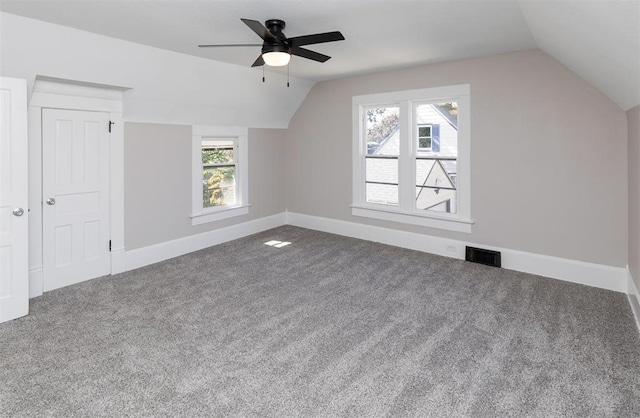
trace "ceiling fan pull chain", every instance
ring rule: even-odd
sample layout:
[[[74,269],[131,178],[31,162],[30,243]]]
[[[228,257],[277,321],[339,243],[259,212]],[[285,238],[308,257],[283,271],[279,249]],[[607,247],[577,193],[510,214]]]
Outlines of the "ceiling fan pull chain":
[[[265,81],[265,67],[263,64],[262,69],[263,69],[263,73],[262,80],[264,84]]]
[[[291,86],[290,85],[289,81],[290,67],[290,62],[287,66],[287,87]]]

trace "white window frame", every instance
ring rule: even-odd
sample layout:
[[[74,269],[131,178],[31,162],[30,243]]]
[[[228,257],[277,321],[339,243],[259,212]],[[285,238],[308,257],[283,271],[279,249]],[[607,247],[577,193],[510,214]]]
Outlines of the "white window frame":
[[[238,216],[249,214],[248,191],[248,127],[200,126],[192,126],[192,212],[190,216],[193,226]],[[205,208],[203,204],[203,195],[202,184],[203,180],[202,147],[202,142],[211,139],[234,140],[234,158],[236,166],[236,204],[231,206],[227,205],[210,207]]]
[[[468,233],[472,230],[470,192],[470,84],[457,85],[386,93],[356,96],[352,98],[353,157],[353,194],[352,215],[402,223]],[[458,204],[456,213],[431,213],[415,208],[415,160],[418,150],[415,108],[415,104],[428,103],[438,103],[444,101],[456,101],[458,105],[458,140],[457,175],[456,183]],[[396,103],[400,108],[399,194],[399,206],[384,205],[366,202],[365,191],[365,167],[366,143],[365,130],[363,122],[365,109],[372,106],[387,106]]]

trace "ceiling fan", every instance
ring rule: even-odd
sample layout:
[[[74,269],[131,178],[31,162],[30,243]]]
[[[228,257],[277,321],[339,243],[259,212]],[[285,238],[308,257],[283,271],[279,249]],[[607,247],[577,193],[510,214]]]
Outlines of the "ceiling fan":
[[[261,54],[252,65],[252,67],[267,65],[272,66],[284,66],[288,64],[292,55],[298,56],[319,62],[326,62],[331,57],[301,47],[307,45],[338,41],[345,40],[344,36],[338,31],[314,34],[310,35],[288,38],[284,35],[285,21],[277,19],[267,20],[263,26],[258,20],[242,19],[242,21],[259,36],[263,39],[263,44],[237,44],[215,45],[198,45],[198,47],[238,47],[261,46],[263,50]]]

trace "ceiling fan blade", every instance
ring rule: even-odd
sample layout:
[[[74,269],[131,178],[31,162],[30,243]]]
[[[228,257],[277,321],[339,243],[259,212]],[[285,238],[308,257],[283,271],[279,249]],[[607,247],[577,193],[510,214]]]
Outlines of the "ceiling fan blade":
[[[248,19],[240,18],[244,23],[264,40],[267,41],[275,41],[276,37],[261,23],[258,21]]]
[[[262,57],[262,55],[260,55],[252,65],[251,67],[254,67],[263,66],[265,63]]]
[[[296,37],[288,38],[289,43],[292,47],[329,42],[345,40],[344,36],[338,30],[333,32],[329,32]]]
[[[208,47],[256,47],[260,46],[261,48],[262,44],[202,44],[204,45],[199,45],[197,46],[203,48]]]
[[[291,54],[312,60],[320,62],[325,62],[332,57],[322,54],[318,53],[314,51],[298,47],[291,47]]]

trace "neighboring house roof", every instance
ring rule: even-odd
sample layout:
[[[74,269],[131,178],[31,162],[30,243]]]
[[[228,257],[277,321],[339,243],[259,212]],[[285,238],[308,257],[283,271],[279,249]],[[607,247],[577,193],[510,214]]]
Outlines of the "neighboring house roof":
[[[453,114],[444,106],[437,104],[433,104],[432,107],[445,118],[450,125],[457,130],[457,113]]]
[[[373,153],[374,155],[381,154],[384,149],[384,154],[389,155],[399,155],[399,124],[383,141],[381,141],[376,149]]]

